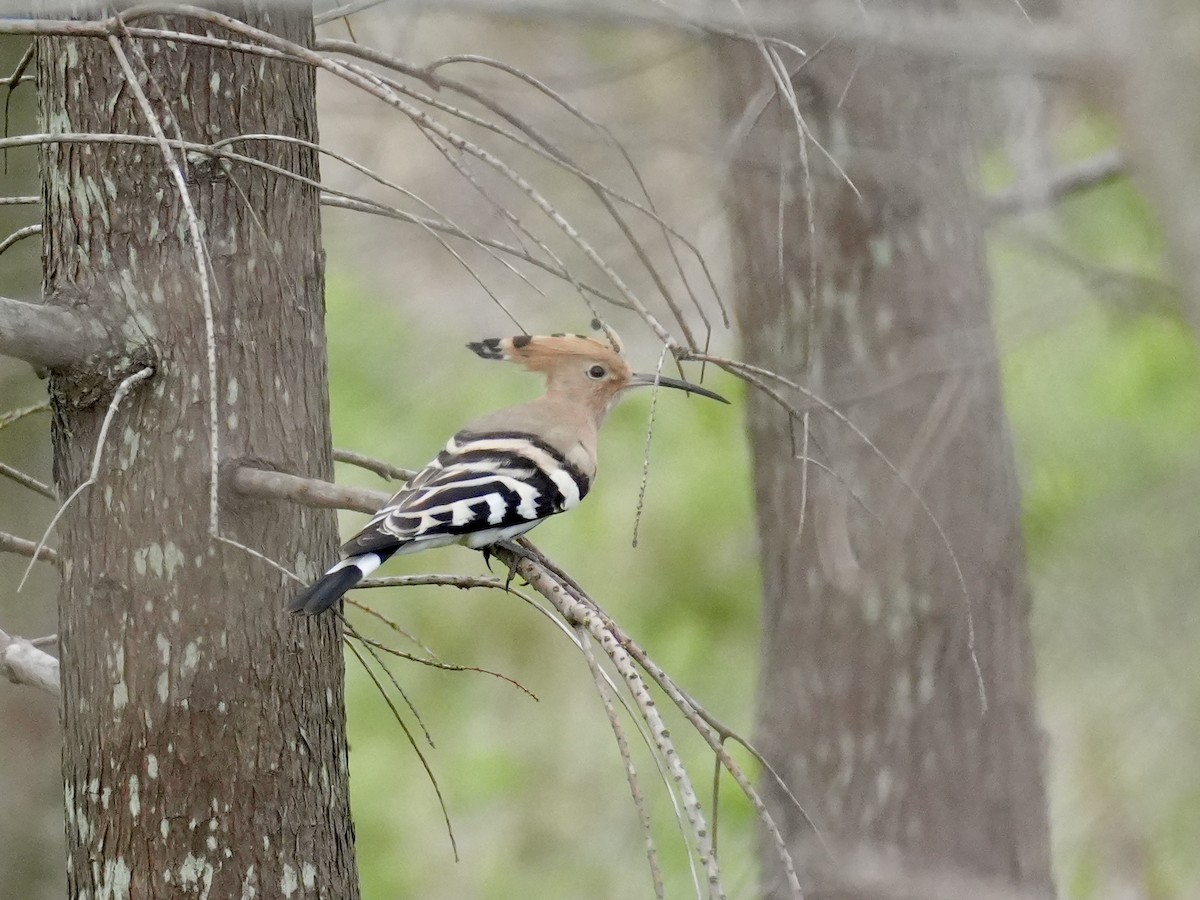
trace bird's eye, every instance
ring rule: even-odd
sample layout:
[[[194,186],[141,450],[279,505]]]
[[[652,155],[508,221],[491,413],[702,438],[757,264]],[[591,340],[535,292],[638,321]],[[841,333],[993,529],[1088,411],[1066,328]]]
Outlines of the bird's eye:
[[[605,377],[608,371],[602,366],[597,364],[590,367],[587,371],[588,377],[594,380],[599,380]]]

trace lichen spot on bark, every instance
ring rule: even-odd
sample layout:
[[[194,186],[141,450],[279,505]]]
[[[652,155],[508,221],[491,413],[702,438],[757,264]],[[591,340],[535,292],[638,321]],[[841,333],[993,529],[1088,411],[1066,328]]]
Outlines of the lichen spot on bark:
[[[282,874],[280,884],[281,891],[285,897],[291,897],[299,887],[299,883],[295,869],[290,864],[284,863],[282,869]]]

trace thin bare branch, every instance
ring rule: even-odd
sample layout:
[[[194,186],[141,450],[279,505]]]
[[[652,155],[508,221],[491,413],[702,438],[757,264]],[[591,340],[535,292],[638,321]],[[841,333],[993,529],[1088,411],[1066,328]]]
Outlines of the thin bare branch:
[[[649,812],[640,788],[636,769],[622,724],[613,703],[613,693],[593,651],[587,630],[581,625],[576,625],[577,645],[583,652],[602,702],[623,762],[627,781],[643,835],[655,896],[659,900],[665,899],[665,889],[650,820]]]
[[[205,248],[199,222],[182,169],[173,152],[172,147],[145,92],[142,88],[118,37],[114,34],[108,34],[107,41],[125,77],[125,81],[135,100],[162,153],[164,162],[174,181],[183,210],[195,263],[205,324],[209,428],[209,492],[208,529],[211,536],[215,538],[220,535],[218,491],[220,450],[219,445],[216,347],[213,299]],[[118,18],[117,22],[124,28],[124,22]]]
[[[155,373],[153,368],[145,367],[126,377],[118,386],[110,402],[101,426],[95,447],[91,469],[88,478],[71,493],[55,513],[42,536],[19,584],[17,590],[21,590],[41,550],[58,520],[74,500],[88,487],[95,484],[99,477],[104,448],[108,431],[122,401],[137,383],[149,378]]]
[[[11,205],[32,205],[42,203],[42,197],[35,195],[23,195],[21,196],[14,196],[0,197],[0,206]]]
[[[615,306],[629,308],[624,301],[588,283],[576,280],[566,267],[555,256],[552,264],[533,256],[524,250],[481,235],[477,235],[439,221],[421,217],[369,199],[352,197],[343,193],[326,191],[320,196],[322,205],[391,218],[448,234],[498,251],[535,266],[574,285],[580,290]]]
[[[441,0],[438,10],[567,21],[575,25],[596,21],[610,27],[664,26],[690,31],[702,29],[749,41],[748,26],[769,42],[791,50],[797,40],[818,43],[831,38],[846,45],[881,45],[930,59],[955,61],[1002,71],[1029,71],[1042,74],[1073,75],[1112,62],[1069,20],[1027,22],[1024,18],[996,13],[917,13],[875,5],[866,16],[858,4],[826,0],[801,4],[756,4],[744,18],[728,2],[713,2],[681,11],[667,4],[624,0]],[[400,12],[422,7],[421,0],[394,0],[392,8]]]
[[[645,248],[614,204],[614,200],[630,206],[655,221],[662,229],[667,246],[690,297],[706,327],[711,329],[705,311],[692,291],[675,251],[672,237],[682,241],[706,269],[704,262],[697,249],[657,214],[645,185],[624,146],[606,129],[586,116],[572,104],[541,82],[517,68],[485,57],[471,56],[445,57],[414,73],[411,66],[377,51],[365,51],[358,45],[343,41],[324,41],[317,44],[319,49],[360,56],[432,82],[435,89],[447,88],[468,97],[519,129],[522,135],[514,134],[485,119],[390,79],[381,79],[391,87],[420,102],[496,134],[568,171],[589,186],[626,238],[676,318],[690,346],[696,346],[696,342],[670,290]],[[499,103],[470,86],[435,75],[436,69],[453,62],[470,62],[490,66],[515,77],[538,90],[607,138],[628,163],[648,201],[648,207],[616,191],[574,162],[569,155]],[[709,278],[710,284],[721,302],[714,282]]]
[[[406,576],[392,576],[373,578],[364,578],[355,585],[355,589],[368,588],[403,587],[435,585],[450,586],[461,589],[479,588],[508,590],[504,580],[496,577],[488,576],[474,576],[453,574],[425,574]]]
[[[459,856],[450,816],[438,783],[430,764],[381,682],[349,639],[344,637],[344,642],[372,681],[391,712],[394,719],[400,726],[430,780],[438,801],[444,819],[455,860],[458,861]],[[381,664],[390,677],[390,671]],[[369,646],[363,645],[366,649],[370,650]]]
[[[344,509],[370,513],[374,513],[388,501],[390,494],[363,488],[336,485],[328,482],[240,465],[227,475],[229,487],[242,496],[252,498],[285,500],[302,505],[321,508]]]
[[[59,662],[55,657],[37,648],[33,642],[17,636],[10,636],[0,629],[0,673],[14,683],[32,686],[57,696],[59,692]]]
[[[842,411],[819,395],[791,380],[770,370],[735,360],[704,354],[693,354],[689,358],[708,361],[755,386],[780,406],[789,416],[802,417],[805,413],[767,382],[772,381],[798,393],[816,407],[823,409],[853,433],[896,478],[921,509],[922,513],[934,528],[951,561],[964,603],[967,632],[967,647],[976,678],[981,717],[988,711],[988,695],[977,653],[974,617],[971,598],[959,558],[942,524],[912,482],[888,456]]]
[[[993,195],[987,199],[987,213],[993,218],[1046,208],[1060,202],[1070,195],[1112,183],[1128,175],[1128,165],[1122,150],[1114,148],[1089,158],[1066,165],[1050,174],[1038,194],[1032,196],[1019,185]]]
[[[38,559],[57,565],[59,561],[58,551],[44,546],[39,548],[36,543],[5,532],[0,532],[0,552],[9,552],[26,557]]]
[[[169,13],[197,18],[246,36],[323,69],[356,86],[404,114],[418,127],[434,134],[454,147],[475,157],[511,183],[543,212],[550,221],[596,266],[602,271],[633,309],[663,342],[676,349],[678,342],[658,321],[616,271],[542,193],[503,159],[454,132],[374,79],[354,70],[348,65],[328,58],[317,52],[224,15],[190,6],[171,6],[165,8]],[[151,5],[137,8],[137,16],[164,12],[163,7]]]
[[[40,412],[47,412],[51,409],[49,401],[45,401],[26,407],[13,410],[0,414],[0,430],[30,415]]]
[[[39,480],[0,461],[0,476],[8,478],[28,489],[52,500],[58,500],[57,495],[53,489]]]
[[[632,535],[631,546],[637,549],[640,524],[644,506],[645,497],[648,486],[650,462],[650,455],[657,404],[660,389],[657,380],[652,389],[650,406],[647,423],[643,454],[642,471],[637,502],[635,506],[635,516]],[[656,379],[661,376],[663,366],[668,354],[668,348],[664,346],[660,355],[655,375]]]
[[[354,0],[354,2],[347,3],[328,11],[314,15],[313,20],[315,25],[319,26],[372,8],[381,5],[390,0]]]
[[[333,453],[334,461],[352,465],[370,471],[386,480],[399,480],[406,483],[416,475],[415,471],[395,466],[385,461],[348,450],[334,448]]]
[[[38,367],[53,369],[79,365],[107,347],[108,339],[103,329],[92,319],[60,306],[31,303],[0,296],[0,354],[24,360]]]
[[[23,227],[13,232],[0,243],[0,254],[2,254],[22,239],[36,235],[42,234],[42,224],[33,224]]]
[[[534,559],[524,560],[535,572],[538,567],[551,576],[550,588],[556,595],[563,592],[570,600],[556,606],[563,615],[563,605],[577,604],[571,614],[596,617],[620,647],[643,668],[650,677],[667,695],[714,752],[721,765],[734,778],[740,789],[753,806],[767,834],[771,837],[794,895],[800,897],[799,883],[787,845],[763,799],[748,777],[731,757],[723,745],[725,740],[733,739],[750,751],[778,781],[778,776],[762,756],[746,740],[730,730],[722,728],[702,707],[688,696],[645,651],[606,614],[569,575],[551,561],[525,538],[520,543]],[[798,810],[812,826],[822,846],[826,846],[823,835],[787,787],[779,782]],[[525,569],[520,569],[522,576],[528,578]],[[543,588],[533,585],[541,593]],[[544,579],[540,584],[547,587]]]
[[[454,672],[472,672],[487,675],[511,684],[536,702],[540,702],[538,697],[524,685],[514,679],[499,672],[480,667],[454,664],[445,662],[433,655],[426,657],[410,654],[369,638],[356,631],[352,636],[356,640],[381,652],[403,659],[433,668]]]
[[[664,760],[682,798],[685,813],[693,834],[695,853],[706,871],[709,895],[720,899],[725,896],[705,817],[688,773],[682,764],[669,732],[658,711],[645,683],[628,654],[607,626],[597,605],[582,599],[573,585],[556,580],[549,570],[529,556],[519,557],[503,550],[500,555],[569,622],[582,626],[600,644],[626,685],[649,729],[654,746]]]

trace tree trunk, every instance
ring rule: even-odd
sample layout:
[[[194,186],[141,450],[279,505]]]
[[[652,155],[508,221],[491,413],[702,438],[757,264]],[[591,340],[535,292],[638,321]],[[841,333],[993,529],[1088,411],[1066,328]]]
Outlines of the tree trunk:
[[[60,611],[68,879],[71,897],[358,897],[352,826],[349,818],[340,631],[334,616],[296,620],[280,611],[295,585],[263,561],[209,536],[210,428],[217,428],[222,464],[240,460],[322,479],[332,475],[324,331],[323,265],[316,190],[260,169],[190,157],[186,169],[210,264],[217,382],[210,386],[204,307],[183,204],[158,147],[62,143],[44,152],[44,287],[48,301],[68,304],[104,319],[126,346],[82,369],[51,374],[56,481],[64,497],[87,478],[101,424],[120,379],[149,363],[156,371],[126,398],[111,422],[98,483],[84,491],[58,523],[64,566]],[[314,72],[307,68],[182,43],[125,41],[125,50],[169,137],[206,142],[243,133],[276,133],[315,142]],[[110,47],[104,40],[59,37],[38,39],[39,89],[46,131],[151,133]],[[219,532],[308,577],[335,552],[334,513],[231,501],[221,508]],[[302,7],[252,7],[247,21],[301,43],[312,42],[312,18]],[[234,148],[300,175],[317,178],[316,154],[295,145],[254,140]],[[169,20],[179,30],[204,30],[195,21]],[[218,421],[211,422],[208,398],[216,390]]]
[[[811,439],[761,392],[750,392],[749,415],[764,584],[763,659],[758,729],[761,747],[812,817],[833,854],[831,861],[810,827],[774,784],[766,783],[770,801],[804,867],[809,896],[983,896],[982,883],[1037,897],[1052,892],[1048,836],[1017,484],[999,385],[964,74],[878,48],[829,47],[797,72],[794,84],[806,126],[844,167],[861,200],[811,143],[814,239],[810,241],[805,182],[787,107],[770,106],[750,136],[732,182],[737,311],[747,360],[805,384],[843,411],[903,474],[903,480],[849,428],[818,408],[811,414]],[[725,47],[725,102],[731,120],[739,121],[766,77],[761,55],[744,47]],[[969,643],[968,609],[950,550],[905,481],[919,494],[944,531],[965,577],[988,708],[984,714]],[[770,851],[763,854],[767,896],[786,897],[786,886]],[[783,183],[778,172],[781,141],[792,147]],[[803,465],[796,458],[806,446],[809,455],[838,473]],[[780,201],[783,207],[783,269],[777,259]]]

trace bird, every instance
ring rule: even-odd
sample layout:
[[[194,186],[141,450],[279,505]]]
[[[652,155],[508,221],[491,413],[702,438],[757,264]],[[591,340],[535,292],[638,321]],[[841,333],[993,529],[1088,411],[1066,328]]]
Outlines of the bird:
[[[552,516],[574,508],[587,496],[597,473],[597,434],[610,411],[630,388],[658,385],[728,403],[723,396],[689,382],[656,374],[635,374],[625,359],[620,338],[608,324],[592,322],[605,340],[574,334],[528,335],[485,339],[465,345],[482,359],[510,361],[545,377],[545,393],[537,399],[495,411],[468,424],[449,439],[442,451],[383,506],[363,529],[341,547],[342,559],[288,604],[290,612],[314,615],[335,605],[345,593],[391,557],[458,543],[485,553],[497,545],[513,548],[510,542]]]

